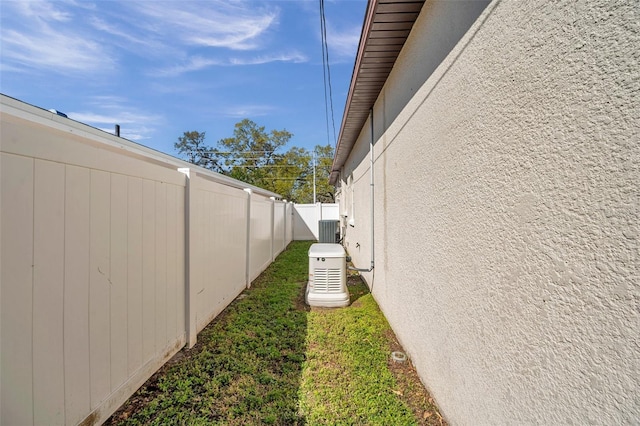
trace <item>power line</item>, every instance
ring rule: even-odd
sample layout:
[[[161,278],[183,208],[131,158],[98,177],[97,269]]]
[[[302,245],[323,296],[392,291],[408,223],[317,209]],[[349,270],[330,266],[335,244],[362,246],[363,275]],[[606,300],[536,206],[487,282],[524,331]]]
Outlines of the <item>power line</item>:
[[[327,137],[327,143],[330,144],[329,121],[328,113],[327,90],[326,62],[325,47],[325,34],[324,27],[325,23],[324,16],[324,5],[323,0],[319,0],[320,8],[320,15],[321,37],[322,58],[323,70],[324,97],[325,109],[325,117]]]
[[[324,94],[325,102],[325,110],[328,144],[334,146],[336,142],[336,132],[334,114],[331,77],[328,47],[327,40],[326,22],[325,13],[324,0],[319,0],[320,10],[321,32],[322,55],[323,63]],[[328,103],[330,104],[331,115],[331,119],[333,130],[333,144],[331,144],[329,130]],[[327,102],[327,92],[329,97],[329,102]]]
[[[271,151],[199,151],[198,153],[214,154],[227,155],[234,154],[232,155],[245,154],[265,154],[274,153],[277,151],[273,150]],[[280,154],[283,155],[285,154]]]
[[[301,166],[297,165],[270,165],[235,165],[223,166],[221,167],[240,168],[299,168],[303,169],[306,168],[310,168],[310,166],[306,165]],[[317,165],[314,167],[319,168],[328,169],[332,165]]]
[[[230,161],[241,161],[262,160],[267,160],[263,157],[239,157],[235,158],[225,158],[221,160]],[[333,159],[333,157],[327,157],[314,157],[319,160],[326,159]],[[313,158],[309,158],[306,162],[311,162]],[[280,160],[287,160],[285,159],[277,159]]]

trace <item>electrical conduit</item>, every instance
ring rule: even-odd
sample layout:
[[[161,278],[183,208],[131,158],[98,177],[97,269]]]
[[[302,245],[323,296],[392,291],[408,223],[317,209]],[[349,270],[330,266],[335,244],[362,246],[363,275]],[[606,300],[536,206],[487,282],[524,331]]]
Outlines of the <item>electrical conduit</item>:
[[[373,150],[374,138],[374,131],[373,110],[371,107],[370,112],[370,142],[369,146],[370,162],[370,215],[371,213],[370,222],[370,234],[371,250],[370,267],[369,269],[349,267],[348,269],[350,270],[362,272],[371,272],[374,268],[375,250],[374,227],[374,154]]]

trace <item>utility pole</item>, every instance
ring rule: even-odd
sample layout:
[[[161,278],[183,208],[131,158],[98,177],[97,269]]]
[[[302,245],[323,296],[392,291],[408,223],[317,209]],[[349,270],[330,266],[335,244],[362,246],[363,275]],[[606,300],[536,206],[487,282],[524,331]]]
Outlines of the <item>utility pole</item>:
[[[316,154],[314,149],[313,156],[313,182],[313,202],[315,205],[316,201]]]

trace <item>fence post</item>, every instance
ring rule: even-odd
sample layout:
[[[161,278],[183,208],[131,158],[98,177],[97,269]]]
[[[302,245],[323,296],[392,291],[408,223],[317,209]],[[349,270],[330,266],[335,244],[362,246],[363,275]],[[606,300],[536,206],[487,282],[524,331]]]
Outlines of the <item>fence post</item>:
[[[294,210],[296,205],[292,202],[289,203],[290,217],[291,215],[290,222],[291,233],[291,237],[290,241],[293,241],[294,239],[295,218],[295,214]]]
[[[196,295],[195,286],[192,280],[196,275],[195,270],[196,266],[195,255],[196,232],[195,225],[196,221],[194,204],[196,185],[195,181],[197,176],[194,170],[187,168],[179,168],[178,171],[186,175],[185,196],[185,242],[185,305],[185,328],[187,344],[189,348],[193,347],[197,340],[196,309]]]
[[[275,239],[275,197],[270,197],[271,205],[271,261],[272,263],[275,259],[274,253],[275,253],[274,247]]]
[[[286,249],[287,245],[287,206],[288,204],[286,200],[284,200],[283,209],[283,228],[284,232],[283,239],[283,251]]]
[[[295,239],[295,232],[294,234],[295,228],[295,205],[292,201],[291,208],[291,241],[294,241]]]
[[[251,244],[251,201],[252,190],[249,188],[245,188],[244,190],[247,194],[247,207],[246,212],[247,216],[246,229],[246,278],[245,276],[246,283],[246,288],[250,288],[251,280],[251,266],[250,262]]]

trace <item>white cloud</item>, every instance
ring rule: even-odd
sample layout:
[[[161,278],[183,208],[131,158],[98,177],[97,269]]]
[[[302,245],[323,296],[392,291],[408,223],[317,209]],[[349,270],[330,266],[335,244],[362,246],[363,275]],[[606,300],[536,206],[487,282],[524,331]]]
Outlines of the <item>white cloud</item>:
[[[38,31],[29,34],[13,30],[2,31],[2,53],[3,61],[10,60],[11,62],[50,71],[94,71],[107,68],[111,68],[115,66],[114,62],[99,44],[70,33],[61,33],[45,26]]]
[[[123,39],[128,42],[136,44],[148,44],[146,40],[136,36],[120,28],[116,25],[110,24],[100,18],[93,16],[95,17],[91,17],[90,22],[93,27],[98,30]]]
[[[308,60],[306,56],[297,52],[291,53],[271,54],[247,58],[232,58],[226,61],[196,56],[189,58],[185,62],[162,69],[150,72],[149,75],[159,77],[173,77],[190,72],[199,71],[214,66],[235,66],[258,65],[274,62],[285,62],[302,63]]]
[[[66,22],[70,21],[72,16],[69,12],[56,8],[56,4],[46,1],[39,1],[30,0],[26,1],[21,1],[11,2],[13,6],[15,6],[17,12],[26,17],[37,19],[43,21],[53,21]],[[7,6],[6,2],[3,6]]]
[[[83,112],[70,112],[66,114],[74,120],[93,125],[114,124],[120,124],[143,123],[154,122],[158,120],[158,116],[147,115],[129,111],[123,111],[110,114],[108,113],[99,113],[88,111]]]
[[[222,65],[219,61],[213,59],[209,59],[198,56],[187,59],[186,62],[166,68],[149,73],[151,75],[161,77],[173,77],[189,72],[197,71],[216,65]]]
[[[20,72],[25,73],[25,69],[21,67],[13,64],[9,64],[5,61],[0,61],[0,72]]]
[[[252,6],[244,2],[231,2],[219,0],[213,0],[206,2],[135,2],[130,5],[136,8],[138,13],[147,17],[147,21],[142,24],[150,31],[163,33],[179,39],[184,43],[191,45],[210,47],[222,47],[237,50],[247,50],[257,48],[261,43],[260,36],[277,22],[278,12],[272,8],[258,7]]]
[[[158,2],[152,1],[114,2],[107,8],[106,3],[95,4],[93,8],[67,2],[53,1],[19,1],[3,2],[4,14],[0,28],[3,69],[8,70],[30,68],[61,73],[74,72],[92,72],[114,69],[122,56],[121,51],[133,52],[136,56],[153,57],[164,62],[169,58],[183,62],[155,74],[160,75],[176,75],[205,68],[228,60],[214,60],[196,56],[184,60],[189,48],[217,47],[235,50],[249,50],[258,48],[265,43],[265,33],[277,24],[278,10],[270,5],[257,5],[241,1],[231,2],[220,0],[211,0],[206,2]]]
[[[329,56],[330,60],[337,58],[353,60],[355,58],[360,39],[361,31],[361,26],[356,26],[349,28],[340,30],[333,28],[329,25],[327,29],[327,42],[329,50]]]
[[[64,72],[95,71],[114,68],[115,64],[112,58],[107,53],[103,45],[84,35],[73,23],[73,14],[58,7],[58,3],[38,1],[3,2],[4,14],[11,14],[3,16],[0,34],[2,49],[2,63],[9,69],[28,67],[45,71],[66,73]],[[11,13],[5,9],[10,7]]]
[[[220,113],[226,117],[239,118],[248,118],[252,117],[265,116],[275,110],[275,107],[268,105],[240,105],[236,106],[228,106]]]
[[[139,140],[150,139],[155,131],[155,126],[163,121],[160,115],[146,113],[138,110],[127,105],[127,100],[123,98],[114,96],[97,96],[89,100],[90,109],[83,111],[73,111],[67,112],[68,117],[72,119],[95,127],[113,134],[115,124],[121,125],[121,136],[127,139],[134,140]]]
[[[120,110],[122,109],[122,105],[128,103],[127,99],[121,96],[107,95],[99,95],[97,96],[93,96],[86,101],[90,104],[105,109]]]
[[[304,55],[297,52],[282,54],[274,54],[259,56],[251,58],[245,59],[237,58],[233,58],[229,61],[231,65],[256,65],[268,63],[273,62],[285,62],[302,63],[307,61],[309,59]]]

